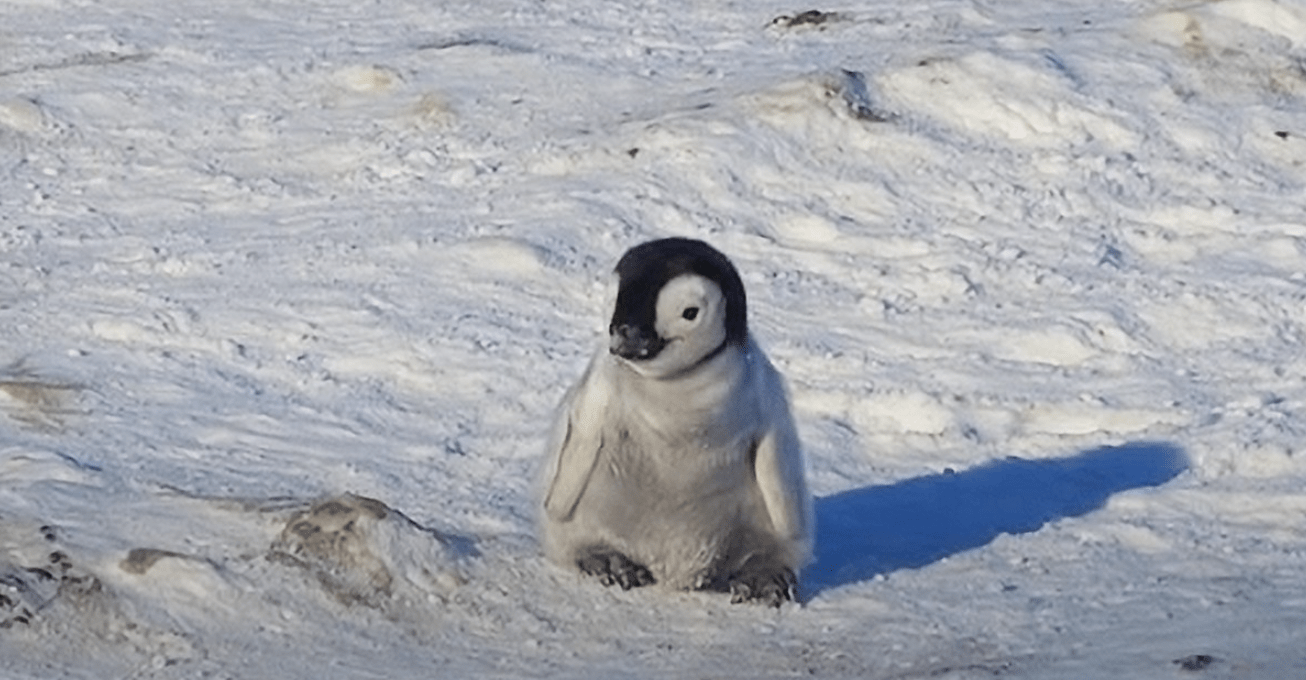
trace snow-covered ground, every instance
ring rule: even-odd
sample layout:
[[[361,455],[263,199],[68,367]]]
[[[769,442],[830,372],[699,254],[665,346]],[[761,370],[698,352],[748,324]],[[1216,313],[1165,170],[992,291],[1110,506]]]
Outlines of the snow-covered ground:
[[[778,2],[483,0],[476,2],[3,0],[0,24],[0,677],[430,678],[435,677],[1306,678],[1306,5],[1299,1],[877,0],[817,9]],[[802,575],[806,603],[775,611],[698,593],[611,590],[543,563],[533,536],[533,477],[553,407],[602,339],[605,276],[627,246],[667,234],[703,237],[734,258],[749,289],[754,333],[789,380],[818,508],[818,560]]]

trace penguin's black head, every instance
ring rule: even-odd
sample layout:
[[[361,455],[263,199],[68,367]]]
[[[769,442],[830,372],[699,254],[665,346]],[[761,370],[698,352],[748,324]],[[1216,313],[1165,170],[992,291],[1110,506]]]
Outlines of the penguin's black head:
[[[744,346],[747,337],[746,294],[738,272],[726,256],[702,241],[683,238],[666,238],[637,245],[626,252],[614,268],[619,280],[617,296],[609,329],[611,352],[628,361],[647,365],[657,360],[680,367],[691,366],[728,345]]]

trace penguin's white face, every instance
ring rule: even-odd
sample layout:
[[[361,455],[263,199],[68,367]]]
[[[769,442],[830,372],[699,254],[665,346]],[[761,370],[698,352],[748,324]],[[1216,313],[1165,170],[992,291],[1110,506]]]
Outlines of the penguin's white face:
[[[643,376],[656,378],[671,376],[692,367],[722,347],[726,341],[726,301],[721,289],[715,282],[702,276],[690,273],[677,276],[666,283],[658,293],[655,304],[654,327],[662,348],[648,359],[626,358],[626,362]],[[614,343],[620,340],[614,335]]]

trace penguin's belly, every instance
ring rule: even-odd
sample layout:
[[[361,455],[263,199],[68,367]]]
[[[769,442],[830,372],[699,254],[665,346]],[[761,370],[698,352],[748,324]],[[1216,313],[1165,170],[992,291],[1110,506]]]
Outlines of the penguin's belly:
[[[754,534],[759,519],[766,515],[751,469],[751,442],[744,438],[708,445],[691,438],[676,446],[649,434],[643,436],[619,429],[607,437],[589,491],[584,500],[585,514],[600,523],[609,541],[632,558],[648,566],[658,580],[673,587],[696,588],[712,578],[712,572],[737,549],[741,536]]]

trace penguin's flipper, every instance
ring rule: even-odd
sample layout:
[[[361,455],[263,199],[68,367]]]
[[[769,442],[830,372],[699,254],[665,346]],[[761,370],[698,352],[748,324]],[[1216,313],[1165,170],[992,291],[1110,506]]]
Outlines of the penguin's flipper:
[[[582,496],[598,460],[603,441],[604,422],[612,389],[602,368],[601,356],[593,362],[580,382],[575,393],[567,400],[560,417],[564,422],[559,423],[550,454],[553,468],[543,503],[549,520],[561,522],[569,520]]]
[[[807,562],[812,548],[814,529],[814,515],[811,498],[805,479],[805,462],[783,385],[776,371],[763,359],[761,370],[763,416],[765,428],[756,446],[754,465],[754,475],[777,537],[784,539],[791,553],[786,557],[790,564],[797,566]]]

